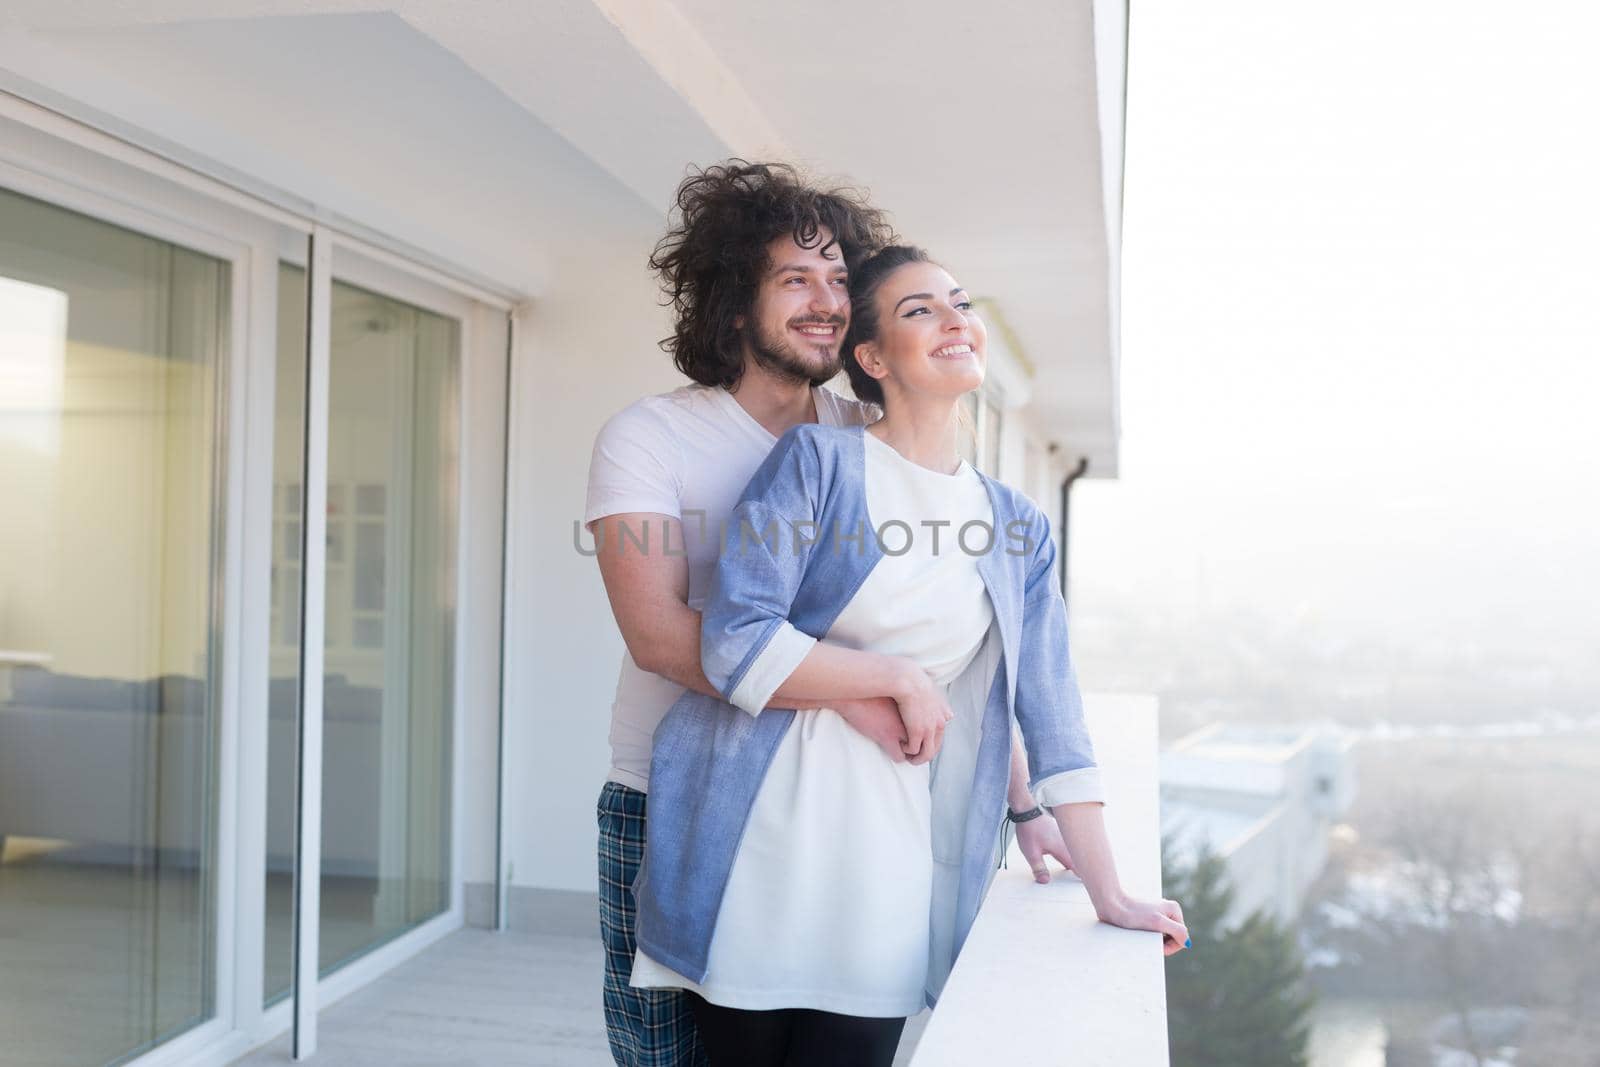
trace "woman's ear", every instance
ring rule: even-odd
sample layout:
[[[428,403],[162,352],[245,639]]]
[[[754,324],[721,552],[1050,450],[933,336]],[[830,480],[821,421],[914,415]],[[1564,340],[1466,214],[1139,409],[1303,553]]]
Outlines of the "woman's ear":
[[[879,358],[878,347],[875,342],[862,342],[855,347],[854,356],[858,363],[868,376],[876,380],[881,380],[887,377],[888,369]]]

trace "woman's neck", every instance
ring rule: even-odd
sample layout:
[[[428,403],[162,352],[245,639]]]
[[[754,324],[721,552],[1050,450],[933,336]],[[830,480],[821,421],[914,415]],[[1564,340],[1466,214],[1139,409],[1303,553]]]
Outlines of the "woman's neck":
[[[955,413],[959,398],[915,398],[900,396],[893,398],[885,405],[885,416],[871,425],[867,430],[892,447],[908,460],[942,474],[955,473],[960,462],[958,444],[959,424]]]

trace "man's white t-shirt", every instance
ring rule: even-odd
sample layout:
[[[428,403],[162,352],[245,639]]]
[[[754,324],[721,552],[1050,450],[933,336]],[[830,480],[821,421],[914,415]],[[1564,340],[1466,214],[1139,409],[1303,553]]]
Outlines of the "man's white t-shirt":
[[[723,529],[741,492],[778,440],[755,420],[726,389],[695,384],[641,399],[612,417],[597,435],[591,459],[584,524],[615,513],[657,513],[681,520],[683,543],[671,542],[668,549],[688,557],[688,606],[700,611],[713,578]],[[612,766],[607,780],[646,792],[653,734],[663,715],[685,690],[678,683],[640,669],[624,651],[611,720]],[[877,406],[846,398],[823,387],[812,388],[819,423],[837,426],[865,425],[879,418]],[[649,551],[659,551],[665,523],[651,522],[646,533]]]

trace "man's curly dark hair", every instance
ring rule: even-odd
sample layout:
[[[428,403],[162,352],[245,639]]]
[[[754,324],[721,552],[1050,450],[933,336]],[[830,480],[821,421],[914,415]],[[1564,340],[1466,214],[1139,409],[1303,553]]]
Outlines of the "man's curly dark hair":
[[[673,335],[660,342],[681,372],[702,385],[730,387],[738,382],[744,366],[736,317],[750,314],[759,284],[768,268],[768,244],[787,233],[803,248],[838,246],[847,269],[895,238],[883,212],[870,206],[861,192],[846,188],[819,189],[805,183],[789,164],[755,163],[734,159],[694,172],[680,184],[676,196],[677,224],[657,243],[648,264],[660,277],[663,294],[677,316]]]

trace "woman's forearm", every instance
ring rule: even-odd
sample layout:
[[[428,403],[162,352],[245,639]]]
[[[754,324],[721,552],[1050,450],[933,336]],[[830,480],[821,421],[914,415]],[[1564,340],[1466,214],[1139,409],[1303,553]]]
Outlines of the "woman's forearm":
[[[836,700],[882,697],[899,698],[907,694],[914,680],[908,675],[912,664],[903,658],[858,650],[819,641],[773,694],[773,703],[781,706],[797,700],[831,699]]]
[[[879,679],[899,679],[903,691],[905,660],[879,654],[863,652],[819,641],[805,661],[775,690],[766,707],[773,709],[795,709],[824,707],[831,701],[894,697],[897,690],[871,688]],[[684,624],[665,628],[653,645],[663,651],[647,666],[634,657],[642,668],[661,675],[695,692],[718,697],[722,696],[705,675],[701,665],[701,613],[685,608]]]
[[[1072,857],[1074,868],[1085,885],[1099,917],[1104,921],[1116,923],[1126,910],[1127,899],[1119,881],[1103,817],[1103,805],[1093,802],[1057,805],[1052,811]]]
[[[1029,775],[1025,747],[1019,733],[1013,728],[1012,735],[1010,769],[1007,794],[1007,802],[1010,809],[1015,812],[1024,812],[1033,808],[1036,802],[1028,787]]]

